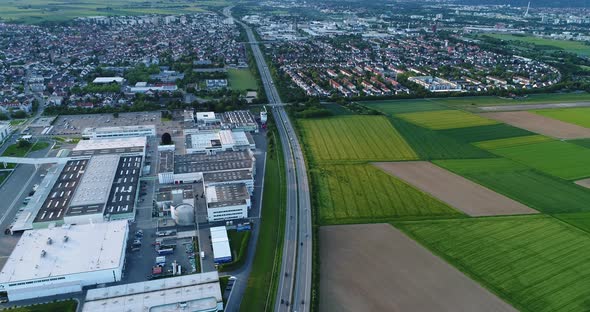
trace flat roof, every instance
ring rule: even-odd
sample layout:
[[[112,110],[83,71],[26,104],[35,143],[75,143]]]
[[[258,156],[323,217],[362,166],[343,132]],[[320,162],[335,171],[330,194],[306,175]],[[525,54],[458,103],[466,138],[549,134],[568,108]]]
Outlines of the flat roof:
[[[92,156],[88,162],[81,180],[77,188],[71,201],[70,206],[81,206],[102,204],[106,203],[113,181],[117,172],[117,166],[120,156],[113,154],[107,155],[98,155]]]
[[[246,204],[247,199],[249,199],[250,195],[245,184],[243,183],[235,183],[231,184],[226,184],[210,186],[205,186],[206,199],[208,208],[216,208],[229,206]]]
[[[252,172],[249,170],[237,170],[235,171],[208,172],[203,174],[203,179],[206,186],[208,183],[213,182],[213,183],[237,181],[250,180],[253,178]]]
[[[131,311],[169,312],[176,311],[214,311],[222,301],[222,297],[217,270],[204,273],[185,275],[142,282],[126,284],[88,290],[82,312],[108,312]],[[182,302],[186,302],[189,309],[178,306]]]
[[[156,197],[156,202],[164,202],[173,200],[172,196],[172,192],[176,190],[182,191],[183,199],[194,199],[194,194],[193,185],[189,184],[187,185],[175,185],[172,187],[163,187],[159,188]]]
[[[33,222],[44,222],[62,220],[82,176],[88,162],[88,159],[81,159],[79,160],[72,160],[67,162],[51,189],[43,204],[39,210]]]
[[[174,158],[175,154],[173,150],[162,150],[160,151],[159,152],[159,173],[169,172],[173,172],[174,170]]]
[[[231,250],[227,233],[227,230],[225,226],[221,226],[219,227],[214,227],[210,228],[211,241],[212,243],[214,258],[218,259],[221,258],[232,258]]]
[[[213,155],[196,154],[176,155],[174,157],[174,173],[178,174],[198,172],[207,172],[231,170],[250,169],[253,167],[253,156],[250,151],[226,151],[224,152],[219,152]]]
[[[80,225],[65,225],[61,227],[56,227],[34,230],[29,230],[24,232],[0,273],[0,283],[5,284],[7,283],[41,279],[49,277],[57,277],[80,273],[114,269],[122,266],[123,256],[124,256],[128,224],[126,220]],[[51,243],[47,242],[51,239]]]
[[[88,134],[95,133],[100,134],[116,132],[125,132],[150,131],[155,132],[155,125],[133,125],[129,126],[124,126],[102,127],[94,127],[84,128],[82,134]]]
[[[258,125],[253,115],[250,111],[246,110],[241,110],[239,111],[231,111],[223,113],[222,123],[227,124],[232,128],[237,128],[245,126],[249,126]]]
[[[105,211],[105,214],[121,214],[133,212],[136,198],[137,190],[141,168],[142,156],[127,156],[120,158],[118,165],[116,169],[116,174],[112,183]]]
[[[118,138],[100,139],[80,140],[78,144],[74,147],[73,152],[78,151],[103,150],[123,150],[128,149],[139,148],[144,149],[146,145],[147,141],[146,137],[131,137],[127,138]]]

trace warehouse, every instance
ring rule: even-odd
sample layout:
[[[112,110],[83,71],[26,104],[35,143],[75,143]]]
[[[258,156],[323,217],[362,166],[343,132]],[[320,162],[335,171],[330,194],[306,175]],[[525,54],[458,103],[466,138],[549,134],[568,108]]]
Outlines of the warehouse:
[[[208,312],[224,310],[219,280],[218,271],[209,272],[173,277],[162,279],[107,287],[88,290],[82,312],[108,312],[131,311],[168,312],[175,311]]]
[[[133,126],[105,127],[91,128],[85,128],[82,133],[82,137],[85,139],[101,139],[118,138],[137,137],[156,136],[156,129],[154,125],[135,125]]]
[[[237,183],[233,184],[224,184],[205,187],[205,195],[207,206],[208,222],[225,221],[239,219],[244,219],[248,217],[248,212],[251,207],[251,201],[250,194],[245,184],[241,183]]]
[[[214,261],[216,264],[227,263],[232,261],[231,250],[227,233],[227,230],[225,226],[221,226],[219,227],[214,227],[210,228],[210,233],[212,245]]]
[[[122,276],[125,252],[128,235],[128,224],[125,220],[105,223],[80,225],[68,225],[60,227],[25,231],[21,237],[0,273],[0,287],[7,293],[9,300],[13,301],[76,292],[80,292],[83,286],[87,286],[120,281]]]
[[[200,131],[196,129],[185,130],[185,142],[186,152],[190,154],[197,153],[212,154],[223,151],[235,151],[251,149],[252,150],[256,148],[254,140],[250,134],[243,131],[220,130],[216,131]]]
[[[254,181],[252,172],[249,170],[234,170],[236,171],[213,172],[209,172],[203,173],[203,183],[205,187],[210,186],[221,185],[228,184],[241,183],[245,184],[250,194],[252,194],[254,190]]]

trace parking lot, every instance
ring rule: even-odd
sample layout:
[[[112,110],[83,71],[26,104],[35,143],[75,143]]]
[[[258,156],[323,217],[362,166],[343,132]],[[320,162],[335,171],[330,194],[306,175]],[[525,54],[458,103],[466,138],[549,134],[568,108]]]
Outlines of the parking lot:
[[[67,115],[59,116],[53,123],[53,130],[48,134],[55,135],[81,135],[84,128],[101,127],[111,127],[135,125],[158,125],[162,124],[160,111],[153,112],[142,112],[120,113],[117,118],[112,114],[71,115]]]

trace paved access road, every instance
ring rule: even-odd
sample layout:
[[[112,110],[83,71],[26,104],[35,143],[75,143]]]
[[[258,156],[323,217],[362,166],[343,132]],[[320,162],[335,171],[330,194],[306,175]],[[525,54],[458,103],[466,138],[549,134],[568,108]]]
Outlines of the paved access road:
[[[312,251],[311,206],[309,187],[305,163],[302,150],[290,120],[282,105],[282,102],[262,53],[251,29],[246,25],[237,21],[246,31],[269,103],[273,108],[272,112],[278,128],[284,151],[287,176],[287,197],[285,237],[280,276],[276,301],[275,311],[309,311],[309,304],[311,295]],[[226,7],[223,12],[227,17],[231,17],[231,7]]]

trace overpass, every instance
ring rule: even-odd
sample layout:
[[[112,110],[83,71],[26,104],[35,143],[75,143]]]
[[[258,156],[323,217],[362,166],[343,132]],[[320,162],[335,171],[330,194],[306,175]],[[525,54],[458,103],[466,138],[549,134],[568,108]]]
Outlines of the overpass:
[[[66,157],[64,158],[55,157],[43,158],[37,158],[17,157],[0,157],[0,163],[3,163],[5,166],[10,163],[19,164],[25,164],[34,165],[37,167],[41,165],[48,164],[65,163],[71,159]]]

